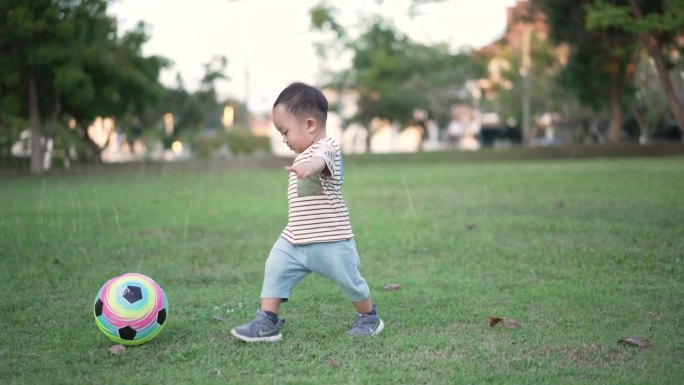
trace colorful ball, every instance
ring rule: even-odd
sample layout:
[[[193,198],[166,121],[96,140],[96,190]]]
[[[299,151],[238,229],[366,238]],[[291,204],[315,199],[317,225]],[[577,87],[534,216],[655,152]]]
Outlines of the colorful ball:
[[[115,342],[126,345],[137,345],[145,343],[151,340],[160,333],[167,319],[168,313],[168,302],[165,294],[161,287],[152,279],[144,275],[136,273],[127,273],[108,280],[100,289],[95,299],[94,308],[95,321],[100,330],[110,339]]]

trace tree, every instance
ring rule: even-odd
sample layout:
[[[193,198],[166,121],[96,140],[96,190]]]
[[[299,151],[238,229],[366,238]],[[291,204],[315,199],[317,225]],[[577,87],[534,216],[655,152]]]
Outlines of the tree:
[[[625,95],[633,91],[629,86],[637,56],[634,47],[635,38],[616,29],[591,30],[586,27],[587,7],[593,0],[534,0],[533,5],[538,6],[547,16],[552,39],[559,43],[567,43],[571,49],[567,65],[560,74],[559,78],[566,88],[574,93],[580,102],[597,110],[606,108],[610,111],[609,132],[609,140],[613,142],[619,141],[622,132]]]
[[[222,110],[222,106],[218,101],[218,97],[216,89],[216,82],[228,80],[225,71],[228,63],[227,58],[219,55],[213,57],[208,63],[203,64],[205,72],[200,84],[199,90],[192,95],[196,98],[198,106],[202,109],[201,113],[203,117],[203,126],[208,127],[221,127],[220,121]]]
[[[412,120],[412,111],[417,108],[425,109],[438,116],[444,123],[448,118],[450,105],[467,97],[463,92],[466,81],[483,76],[484,66],[466,53],[450,54],[446,45],[427,46],[415,42],[396,30],[391,23],[381,18],[376,18],[362,35],[350,45],[353,53],[352,65],[349,76],[354,87],[360,95],[358,119],[367,126],[375,116],[404,124]]]
[[[63,30],[55,27],[62,13],[60,8],[45,0],[29,3],[18,1],[5,1],[0,4],[0,86],[2,98],[2,124],[6,125],[11,118],[24,115],[29,122],[32,136],[32,145],[31,168],[34,173],[42,172],[43,137],[42,120],[50,115],[44,112],[49,108],[53,109],[51,123],[54,124],[62,108],[53,91],[48,97],[48,92],[41,92],[39,84],[54,82],[54,76],[46,76],[45,68],[61,65],[65,61],[63,49],[60,54],[60,48],[65,43]]]
[[[650,58],[647,53],[643,52],[640,56],[638,64],[635,71],[634,84],[636,91],[630,107],[634,121],[637,125],[639,130],[639,142],[646,143],[654,136],[660,136],[665,135],[669,132],[667,122],[670,116],[670,112],[667,99],[659,82],[658,76]]]
[[[673,54],[678,56],[683,49],[679,44],[684,33],[684,0],[652,0],[646,1],[632,0],[614,1],[598,0],[587,6],[587,17],[586,24],[589,29],[601,31],[612,30],[618,30],[635,38],[652,59],[660,82],[667,99],[669,107],[684,141],[684,105],[676,93],[669,71],[676,59]]]
[[[228,62],[224,56],[216,56],[203,65],[205,71],[199,87],[196,91],[191,93],[185,90],[181,76],[177,74],[177,87],[167,89],[158,111],[158,116],[168,113],[172,113],[174,120],[174,138],[181,134],[188,136],[192,136],[202,129],[219,127],[222,110],[222,106],[218,101],[218,97],[216,89],[216,82],[228,79],[224,72]]]
[[[99,159],[101,149],[88,134],[88,126],[96,116],[122,116],[138,112],[152,105],[161,95],[162,88],[158,81],[159,71],[168,63],[161,57],[142,57],[141,46],[148,39],[143,25],[119,38],[115,20],[106,14],[107,0],[39,0],[28,2],[17,0],[7,0],[0,3],[0,89],[2,95],[0,102],[2,125],[16,117],[28,117],[31,134],[31,172],[42,173],[45,146],[57,130],[67,127],[66,121],[75,120],[80,139],[88,143],[93,159]]]
[[[554,81],[563,67],[561,49],[532,30],[529,37],[529,61],[525,73],[521,72],[524,53],[520,47],[504,47],[494,56],[506,65],[499,65],[502,79],[494,83],[492,93],[487,97],[483,98],[481,105],[484,110],[496,111],[506,120],[512,118],[517,122],[522,122],[524,113],[521,101],[525,97],[529,99],[530,117],[538,118],[547,113],[557,113],[563,116],[577,117],[578,111],[577,104],[560,83]],[[537,137],[537,127],[531,123],[529,132],[521,132],[524,141],[529,144]],[[527,92],[527,96],[522,95]]]
[[[338,56],[343,49],[351,54],[351,67],[338,72],[329,83],[340,88],[344,87],[354,89],[359,97],[357,114],[351,119],[359,122],[368,129],[373,118],[380,118],[404,124],[413,119],[413,111],[418,108],[430,111],[431,115],[445,124],[449,116],[449,109],[454,102],[467,98],[464,91],[466,81],[484,76],[485,65],[467,53],[452,54],[446,45],[428,46],[415,42],[397,30],[391,22],[377,15],[363,21],[355,27],[362,31],[358,37],[352,39],[347,30],[336,21],[337,9],[325,3],[320,3],[311,10],[312,29],[333,33],[332,42],[319,45],[319,54],[326,58],[332,50]]]
[[[142,47],[148,38],[144,24],[139,24],[134,30],[127,32],[120,38],[108,40],[107,36],[115,32],[116,28],[102,28],[102,19],[95,18],[85,19],[100,26],[81,26],[94,35],[98,33],[102,35],[80,42],[83,46],[83,52],[88,54],[73,59],[77,61],[74,67],[80,69],[83,84],[93,91],[87,95],[80,95],[74,90],[64,88],[64,105],[65,113],[75,120],[83,141],[89,146],[88,158],[100,162],[101,151],[108,145],[97,144],[88,133],[89,124],[98,116],[108,116],[124,121],[131,119],[135,121],[148,110],[152,108],[163,96],[164,88],[158,81],[159,71],[168,63],[165,59],[158,57],[142,57]]]

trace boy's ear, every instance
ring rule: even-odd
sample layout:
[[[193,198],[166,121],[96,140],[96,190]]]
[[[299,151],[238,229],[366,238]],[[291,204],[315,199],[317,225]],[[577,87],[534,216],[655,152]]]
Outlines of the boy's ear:
[[[310,117],[305,120],[305,122],[307,131],[311,132],[317,128],[317,122],[315,118],[311,117]]]

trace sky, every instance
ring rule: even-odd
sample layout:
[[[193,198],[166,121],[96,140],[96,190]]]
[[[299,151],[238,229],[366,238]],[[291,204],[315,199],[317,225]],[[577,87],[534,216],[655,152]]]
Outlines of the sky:
[[[225,74],[230,78],[217,84],[219,95],[243,100],[247,94],[249,109],[258,113],[267,112],[280,91],[293,81],[302,81],[315,85],[321,82],[323,69],[348,68],[350,56],[340,53],[335,62],[325,62],[315,54],[314,42],[330,41],[331,36],[311,30],[309,10],[321,0],[112,0],[108,13],[118,19],[120,33],[130,30],[140,21],[146,22],[151,39],[143,46],[143,55],[161,55],[172,61],[173,65],[162,73],[161,82],[168,86],[175,85],[177,72],[182,76],[186,89],[194,92],[204,73],[204,65],[216,55],[223,55],[229,60]],[[332,5],[339,9],[338,21],[349,30],[350,34],[358,33],[359,20],[368,15],[379,14],[392,20],[397,29],[415,41],[425,44],[447,43],[454,52],[466,46],[477,48],[495,41],[504,34],[506,21],[506,7],[514,5],[515,0],[448,0],[420,6],[418,16],[409,16],[411,0],[328,0]]]

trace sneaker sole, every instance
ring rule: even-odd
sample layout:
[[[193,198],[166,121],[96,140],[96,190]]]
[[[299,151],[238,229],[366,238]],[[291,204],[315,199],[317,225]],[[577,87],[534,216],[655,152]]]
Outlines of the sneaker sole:
[[[245,336],[238,334],[233,328],[230,332],[233,336],[243,341],[248,342],[274,342],[278,341],[282,339],[282,334],[280,333],[276,335],[272,336],[258,337],[251,337]]]
[[[381,332],[383,331],[384,327],[384,323],[381,319],[380,322],[378,326],[371,334],[371,336],[373,336],[377,335]]]

